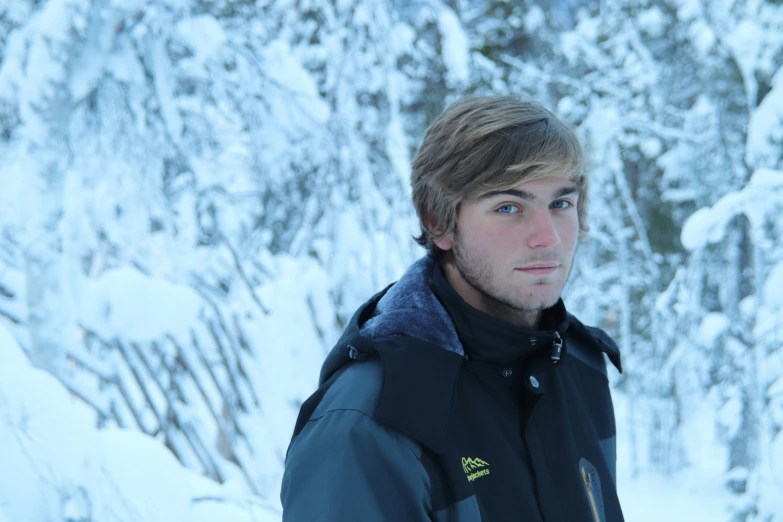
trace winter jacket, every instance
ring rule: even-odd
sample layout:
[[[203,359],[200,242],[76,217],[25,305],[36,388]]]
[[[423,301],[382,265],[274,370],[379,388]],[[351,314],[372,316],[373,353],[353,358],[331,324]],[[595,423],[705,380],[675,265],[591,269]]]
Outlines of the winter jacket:
[[[394,521],[495,522],[504,520],[562,522],[620,522],[623,518],[615,486],[615,423],[604,358],[605,353],[620,371],[619,350],[603,331],[585,326],[561,309],[543,330],[498,330],[479,331],[462,325],[478,324],[446,289],[433,259],[424,258],[413,265],[399,281],[373,297],[358,310],[323,365],[319,388],[302,406],[287,456],[281,494],[284,522],[317,521]]]

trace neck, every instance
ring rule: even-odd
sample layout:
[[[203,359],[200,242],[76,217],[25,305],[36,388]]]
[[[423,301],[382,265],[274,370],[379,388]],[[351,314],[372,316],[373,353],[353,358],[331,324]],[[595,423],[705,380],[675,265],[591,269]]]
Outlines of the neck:
[[[525,310],[512,307],[496,299],[472,285],[465,279],[457,268],[452,256],[445,256],[444,260],[440,263],[446,279],[463,300],[471,306],[481,311],[517,326],[532,329],[538,329],[540,323],[542,311],[539,309]]]

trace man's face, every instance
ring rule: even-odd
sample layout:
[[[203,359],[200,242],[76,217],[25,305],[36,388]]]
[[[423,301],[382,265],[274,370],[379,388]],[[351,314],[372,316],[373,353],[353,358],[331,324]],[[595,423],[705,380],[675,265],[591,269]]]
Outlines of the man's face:
[[[505,316],[510,313],[535,314],[555,304],[560,296],[571,269],[579,232],[579,225],[577,209],[578,187],[569,177],[549,177],[521,183],[508,190],[492,192],[474,201],[466,201],[460,207],[457,223],[457,232],[436,242],[437,246],[443,250],[452,250],[453,254],[450,282],[469,304],[488,313]]]

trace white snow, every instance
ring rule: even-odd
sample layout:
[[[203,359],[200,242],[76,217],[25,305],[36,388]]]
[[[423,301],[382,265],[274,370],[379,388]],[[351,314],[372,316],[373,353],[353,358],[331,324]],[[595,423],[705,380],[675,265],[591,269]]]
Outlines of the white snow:
[[[715,342],[716,338],[724,332],[728,328],[729,324],[728,318],[724,314],[716,312],[710,312],[704,318],[699,329],[699,341],[705,344],[705,346],[711,346]]]
[[[711,208],[701,208],[689,217],[682,229],[681,242],[686,249],[693,250],[710,240],[715,241],[720,240],[723,236],[723,227],[729,219],[724,219],[717,223]]]
[[[741,19],[724,38],[730,48],[734,56],[743,57],[738,62],[738,66],[742,68],[744,77],[752,77],[757,66],[758,59],[766,42],[763,39],[764,29],[760,23],[747,19]]]
[[[183,467],[160,441],[138,432],[113,429],[95,430],[93,411],[76,399],[51,375],[31,367],[10,334],[0,324],[0,430],[0,462],[14,473],[0,473],[0,515],[14,521],[75,520],[87,518],[106,521],[167,522],[205,522],[217,519],[224,520],[273,522],[281,519],[276,508],[237,490],[229,484],[222,486],[212,482]]]
[[[775,438],[769,452],[769,458],[765,461],[765,466],[768,470],[765,476],[770,478],[762,483],[760,490],[760,508],[768,513],[779,514],[783,513],[783,497],[780,493],[783,489],[783,433],[779,432]]]
[[[154,83],[162,115],[167,128],[170,139],[176,143],[181,139],[183,128],[183,122],[176,99],[174,95],[175,81],[165,42],[161,40],[155,40],[148,44],[147,56],[154,75]]]
[[[560,35],[560,47],[561,51],[569,63],[575,63],[579,56],[581,49],[581,39],[575,30],[574,31],[566,32]]]
[[[638,522],[653,522],[687,520],[691,522],[713,522],[726,519],[729,513],[724,499],[725,495],[721,477],[713,475],[701,475],[697,473],[685,473],[670,477],[652,475],[642,475],[634,479],[621,480],[618,486],[624,518],[629,521]]]
[[[109,52],[113,44],[114,26],[118,21],[114,18],[102,17],[101,24],[93,23],[87,32],[85,44],[81,53],[76,60],[75,70],[79,70],[78,74],[72,74],[69,79],[71,96],[74,100],[80,101],[96,88],[103,74],[105,65],[109,57]]]
[[[211,58],[228,39],[222,27],[212,15],[201,15],[185,19],[179,22],[176,27],[176,33],[179,38],[187,44],[189,48],[193,51],[197,59],[202,62]]]
[[[749,164],[759,167],[773,165],[783,154],[783,130],[781,130],[781,122],[783,122],[783,65],[773,77],[771,84],[772,90],[766,95],[757,109],[752,113],[748,127],[746,158]]]
[[[131,12],[134,10],[138,9],[144,5],[145,0],[110,0],[113,7]]]
[[[118,334],[139,340],[157,340],[169,332],[179,337],[187,338],[189,329],[196,323],[200,311],[203,305],[198,294],[189,287],[174,284],[166,280],[149,277],[130,267],[122,267],[107,271],[99,278],[95,280],[88,279],[83,282],[80,315],[85,325],[106,338],[110,338]]]
[[[593,96],[591,102],[592,109],[589,114],[585,125],[589,133],[588,139],[589,146],[593,153],[602,157],[609,153],[608,149],[614,142],[615,138],[622,128],[621,116],[618,111],[617,107],[607,103],[597,96]]]
[[[763,293],[765,304],[771,308],[783,309],[783,262],[778,262],[771,270],[768,275],[764,286]]]
[[[663,145],[660,139],[652,137],[644,139],[640,142],[640,148],[645,155],[650,158],[657,158],[660,156],[663,149]]]
[[[749,183],[752,187],[757,187],[762,190],[768,189],[770,190],[783,188],[783,171],[781,171],[765,168],[760,168],[754,172]]]
[[[531,5],[528,9],[524,17],[524,29],[529,32],[534,32],[543,26],[546,21],[546,16],[542,8],[537,5]]]
[[[685,22],[695,19],[701,12],[701,5],[699,0],[678,0],[674,3],[677,5],[677,16],[681,21]]]
[[[265,71],[271,80],[277,84],[269,87],[284,88],[287,92],[282,93],[293,98],[298,105],[317,123],[326,123],[331,111],[325,101],[320,97],[316,83],[292,53],[288,44],[282,40],[275,40],[266,47],[263,57],[265,64]],[[290,114],[290,109],[281,105],[273,108],[272,116],[275,122],[285,128],[294,127],[298,119],[294,119],[294,115]]]
[[[105,68],[119,81],[134,84],[141,86],[143,84],[144,72],[142,64],[139,61],[136,51],[127,41],[124,40],[116,46]]]
[[[717,443],[712,428],[712,413],[707,406],[689,414],[684,420],[688,421],[686,438],[700,454],[690,453],[699,464],[710,462],[712,466],[705,468],[687,468],[671,476],[665,476],[649,473],[634,474],[631,463],[635,460],[632,455],[633,445],[631,426],[631,404],[626,395],[613,393],[618,431],[618,480],[617,487],[625,520],[636,522],[653,522],[686,520],[696,522],[712,522],[725,519],[727,515],[727,498],[723,488],[721,472],[725,453]],[[636,440],[636,449],[645,448],[643,440]]]
[[[504,20],[491,20],[478,3],[459,2],[459,13],[438,0],[419,6],[369,1],[253,1],[43,0],[35,2],[0,1],[2,54],[0,65],[0,129],[11,137],[0,141],[0,285],[13,296],[0,295],[0,522],[135,522],[280,521],[279,490],[286,449],[300,404],[315,389],[322,360],[357,305],[397,277],[420,251],[410,240],[419,225],[409,204],[409,162],[424,115],[411,108],[432,103],[431,82],[446,83],[448,99],[468,91],[560,97],[556,109],[585,141],[592,181],[591,237],[579,254],[602,263],[579,274],[587,283],[577,315],[615,327],[626,350],[624,392],[614,391],[618,425],[619,491],[627,521],[728,520],[737,502],[756,502],[727,492],[728,437],[738,432],[745,405],[734,379],[712,385],[710,353],[727,353],[736,373],[752,348],[765,405],[760,466],[747,474],[762,517],[783,515],[783,433],[773,434],[783,423],[783,269],[780,233],[783,221],[783,92],[781,12],[773,3],[718,4],[708,17],[700,0],[672,0],[667,9],[652,5],[622,18],[611,4],[598,15],[581,9],[573,32],[552,31],[549,12],[535,5]],[[719,179],[731,166],[695,171],[707,144],[718,148],[724,107],[713,89],[702,89],[689,109],[668,102],[681,95],[658,87],[663,68],[713,61],[717,53],[731,52],[742,70],[750,104],[745,158],[752,174],[745,185]],[[683,261],[665,294],[649,286],[649,268],[664,256],[654,251],[646,262],[645,228],[633,206],[648,196],[654,182],[668,205],[695,209],[682,228]],[[739,320],[752,328],[741,343],[726,333],[735,322],[724,307],[723,243],[730,221],[741,214],[750,220],[748,242],[765,264],[739,305]],[[551,39],[559,56],[494,59],[477,30],[485,20]],[[30,318],[44,312],[68,361],[60,381],[28,363],[37,346]],[[622,184],[636,149],[664,174],[632,195]],[[30,259],[43,251],[62,293],[57,306],[34,306],[36,295],[57,285],[40,284]],[[226,482],[220,485],[199,474],[204,467],[183,440],[186,428],[197,433]],[[111,347],[114,340],[139,352],[161,348],[138,377]],[[183,421],[170,440],[117,426],[157,428],[157,412]],[[691,40],[698,54],[670,62],[659,44],[667,37]],[[649,324],[678,341],[656,352],[637,326]],[[703,280],[719,287],[716,303],[692,305]],[[754,82],[775,72],[769,93],[754,107]],[[665,459],[658,463],[651,426],[660,420]],[[663,360],[653,373],[640,373],[651,357]],[[136,379],[149,381],[150,408]],[[628,300],[659,303],[650,313]],[[101,336],[95,344],[77,324]],[[222,425],[236,422],[236,431],[226,436]],[[227,14],[255,8],[250,18]],[[677,401],[657,395],[672,388]],[[236,413],[238,396],[249,407]]]
[[[666,29],[666,17],[661,9],[657,5],[644,10],[639,14],[638,19],[639,28],[651,36],[656,37],[663,35]]]
[[[689,36],[697,51],[706,56],[712,49],[715,44],[717,39],[712,29],[702,20],[696,20],[690,25]]]
[[[726,226],[736,215],[743,213],[747,216],[754,228],[762,228],[767,217],[776,211],[780,204],[775,198],[770,197],[770,191],[779,191],[783,195],[783,172],[766,169],[759,169],[752,177],[746,187],[736,192],[731,192],[723,196],[711,207],[705,207],[698,210],[688,218],[682,229],[681,240],[686,249],[693,250],[700,247],[709,242],[714,243],[723,239]]]
[[[448,76],[452,85],[458,85],[466,83],[470,78],[469,51],[469,42],[459,19],[452,9],[442,5],[439,12],[437,21],[440,30],[442,42],[442,57],[448,72]]]

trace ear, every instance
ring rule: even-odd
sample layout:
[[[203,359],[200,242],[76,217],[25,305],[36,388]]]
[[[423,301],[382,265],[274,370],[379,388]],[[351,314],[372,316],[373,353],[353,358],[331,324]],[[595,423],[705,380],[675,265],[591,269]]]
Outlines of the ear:
[[[434,244],[443,251],[447,251],[452,249],[453,245],[453,241],[450,235],[442,237],[438,240],[434,241]]]
[[[449,250],[454,246],[454,239],[452,234],[447,234],[433,241],[437,247],[444,251]],[[432,219],[425,219],[424,223],[427,227],[431,234],[435,236],[439,235],[443,233],[443,229],[439,226],[435,226]]]
[[[453,234],[447,234],[433,241],[433,242],[438,248],[444,251],[450,250],[453,246]],[[443,230],[438,227],[432,226],[433,224],[429,219],[426,224],[428,229],[434,235],[439,235]]]
[[[446,234],[438,239],[433,241],[436,246],[443,251],[447,251],[453,249],[453,234]]]

